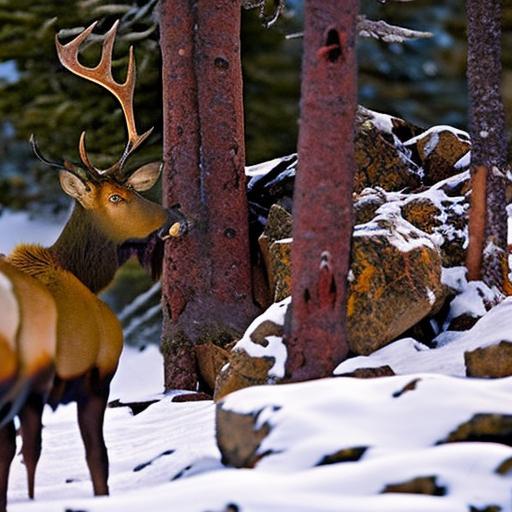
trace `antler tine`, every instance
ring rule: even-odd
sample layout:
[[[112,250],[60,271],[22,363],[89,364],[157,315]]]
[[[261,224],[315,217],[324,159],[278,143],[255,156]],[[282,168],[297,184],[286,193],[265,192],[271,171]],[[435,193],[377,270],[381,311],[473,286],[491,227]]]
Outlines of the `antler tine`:
[[[72,173],[78,177],[83,180],[87,179],[87,178],[83,170],[82,170],[71,162],[65,160],[61,162],[52,161],[43,156],[40,150],[35,137],[34,134],[31,134],[29,140],[32,150],[34,154],[40,161],[49,166],[59,169],[65,169]]]
[[[86,133],[87,132],[83,131],[80,136],[79,143],[79,152],[80,158],[85,167],[89,170],[94,174],[102,173],[94,167],[90,161],[85,146],[85,141]]]
[[[100,61],[97,66],[92,68],[82,65],[78,60],[78,52],[81,45],[93,31],[97,23],[93,23],[74,39],[65,45],[60,43],[56,35],[56,43],[57,53],[61,63],[69,70],[79,76],[102,86],[114,95],[121,105],[125,119],[128,133],[128,141],[120,159],[116,164],[105,170],[99,170],[92,165],[87,155],[85,144],[85,133],[81,134],[79,147],[81,160],[88,169],[100,175],[112,174],[120,170],[128,157],[151,133],[152,129],[142,135],[138,135],[135,122],[133,104],[133,99],[135,84],[135,75],[136,71],[133,47],[129,48],[129,59],[126,80],[122,83],[116,82],[112,75],[112,54],[119,21],[118,19],[104,36]]]

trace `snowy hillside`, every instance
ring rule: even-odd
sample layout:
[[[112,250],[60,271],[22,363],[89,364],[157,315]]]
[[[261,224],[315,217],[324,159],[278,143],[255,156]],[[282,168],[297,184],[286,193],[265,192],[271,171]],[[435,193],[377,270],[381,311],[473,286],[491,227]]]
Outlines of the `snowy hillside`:
[[[294,385],[251,388],[229,395],[221,408],[239,414],[251,414],[257,430],[265,424],[269,430],[258,451],[260,459],[254,470],[223,467],[215,436],[215,407],[212,402],[173,403],[170,397],[162,398],[161,358],[155,347],[139,352],[129,348],[124,354],[111,396],[124,402],[161,399],[136,416],[126,407],[107,409],[106,437],[111,459],[111,497],[93,499],[74,414],[74,406],[61,407],[56,413],[45,412],[44,447],[38,475],[35,503],[28,502],[25,492],[24,468],[18,455],[13,467],[10,492],[10,512],[114,511],[133,512],[143,510],[193,512],[249,511],[268,512],[370,512],[420,512],[484,510],[491,505],[502,507],[491,510],[512,511],[512,448],[503,444],[488,442],[443,443],[456,429],[477,414],[489,414],[506,419],[512,415],[512,378],[490,381],[462,379],[427,374],[366,380],[339,378]],[[408,494],[406,484],[414,479],[436,495]],[[344,447],[361,449],[343,463]]]

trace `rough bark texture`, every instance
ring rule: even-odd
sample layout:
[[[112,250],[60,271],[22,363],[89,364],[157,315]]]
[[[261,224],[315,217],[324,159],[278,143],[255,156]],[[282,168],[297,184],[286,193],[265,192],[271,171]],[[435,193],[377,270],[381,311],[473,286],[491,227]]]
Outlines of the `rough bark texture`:
[[[504,108],[501,95],[501,0],[467,0],[466,5],[468,25],[468,63],[467,72],[470,103],[470,133],[472,141],[472,177],[474,194],[470,216],[470,242],[467,261],[469,278],[474,279],[482,278],[487,284],[503,287],[504,277],[503,272],[506,253],[507,225],[505,189],[506,139]],[[478,254],[483,248],[483,257],[481,270]],[[486,187],[486,191],[479,190],[483,183]],[[484,221],[481,214],[485,210]]]
[[[188,235],[166,242],[163,278],[163,301],[164,319],[162,345],[165,361],[165,388],[195,388],[198,380],[194,344],[210,341],[218,342],[229,341],[244,329],[256,314],[252,293],[248,230],[248,212],[245,188],[242,83],[240,56],[240,0],[164,0],[161,4],[161,43],[163,60],[164,128],[164,199],[168,205],[178,203],[192,225]]]
[[[301,115],[299,142],[299,166],[295,186],[292,261],[292,311],[287,323],[286,341],[288,352],[286,371],[288,380],[305,380],[329,375],[348,352],[346,329],[346,280],[349,267],[350,244],[352,229],[352,190],[355,165],[354,158],[354,127],[356,108],[356,86],[357,78],[355,42],[358,8],[358,0],[306,0]]]

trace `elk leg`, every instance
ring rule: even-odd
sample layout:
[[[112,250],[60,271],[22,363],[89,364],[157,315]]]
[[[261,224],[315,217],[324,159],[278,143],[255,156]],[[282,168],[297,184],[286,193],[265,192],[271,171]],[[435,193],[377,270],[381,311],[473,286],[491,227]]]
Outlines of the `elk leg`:
[[[108,495],[108,475],[109,467],[108,455],[103,434],[103,425],[108,396],[108,384],[100,389],[85,394],[79,398],[77,402],[78,418],[79,427],[85,448],[86,458],[92,481],[95,495]]]
[[[16,434],[13,420],[0,429],[0,512],[6,512],[7,498],[7,491],[9,472],[11,463],[14,458],[16,449]]]
[[[30,499],[34,499],[35,472],[40,457],[41,451],[42,416],[44,405],[44,398],[39,394],[34,393],[29,396],[27,401],[19,416],[20,418],[22,438],[23,439],[22,452],[27,474],[28,492]]]

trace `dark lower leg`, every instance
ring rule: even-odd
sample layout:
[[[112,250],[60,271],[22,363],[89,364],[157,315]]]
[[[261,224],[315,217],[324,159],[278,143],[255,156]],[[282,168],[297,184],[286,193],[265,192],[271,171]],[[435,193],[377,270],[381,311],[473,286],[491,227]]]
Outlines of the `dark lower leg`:
[[[44,400],[41,395],[31,394],[20,414],[21,429],[23,441],[22,452],[27,473],[28,489],[29,498],[34,499],[34,489],[36,468],[41,454],[41,446],[42,416],[44,404]]]
[[[6,512],[7,495],[7,491],[9,472],[11,463],[15,455],[16,447],[16,436],[14,424],[12,421],[0,430],[0,512]]]
[[[108,468],[109,464],[107,451],[103,435],[103,426],[105,410],[107,404],[108,392],[108,385],[98,393],[92,393],[88,396],[81,397],[77,402],[78,416],[78,422],[86,453],[86,458],[92,481],[95,495],[108,495]]]

